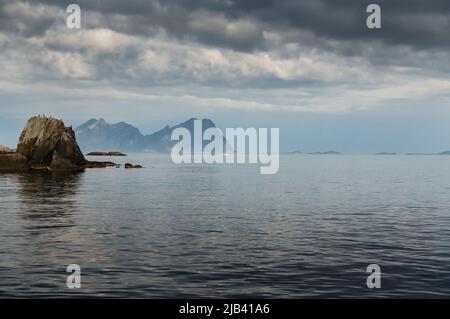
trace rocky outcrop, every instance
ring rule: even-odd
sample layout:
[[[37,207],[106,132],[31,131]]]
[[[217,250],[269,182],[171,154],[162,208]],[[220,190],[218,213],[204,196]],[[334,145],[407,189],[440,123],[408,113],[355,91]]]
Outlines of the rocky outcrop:
[[[27,159],[28,170],[59,171],[74,172],[83,170],[82,166],[87,162],[82,153],[76,141],[75,135],[71,127],[66,127],[62,120],[52,118],[37,116],[39,117],[32,117],[27,123],[20,137],[17,147],[17,154],[19,154]]]
[[[78,172],[90,167],[106,167],[110,165],[109,162],[101,165],[100,162],[90,165],[81,151],[76,141],[75,135],[71,127],[66,127],[62,120],[39,116],[29,119],[21,135],[18,143],[16,152],[8,153],[4,152],[0,154],[0,172],[21,172],[37,170],[40,171],[63,172]]]
[[[105,162],[89,161],[86,160],[77,143],[74,132],[71,127],[66,127],[62,120],[39,116],[30,118],[20,137],[17,147],[17,151],[2,147],[0,150],[0,173],[5,172],[20,172],[37,171],[60,172],[76,172],[81,171],[87,168],[98,168],[115,167],[119,169],[120,165],[109,161]],[[109,152],[107,156],[125,156],[127,155],[117,152]],[[142,168],[142,166],[138,165],[126,164],[125,168]]]
[[[72,128],[65,126],[62,120],[44,117],[34,117],[29,120],[20,137],[16,152],[25,156],[29,160],[30,164],[37,164],[44,163],[50,165],[55,160],[60,162],[55,166],[64,165],[61,161],[61,157],[67,160],[73,165],[78,166],[87,163],[76,141]]]
[[[5,154],[0,154],[0,172],[16,172],[27,171],[29,168],[28,161],[26,157],[18,153],[3,153]]]

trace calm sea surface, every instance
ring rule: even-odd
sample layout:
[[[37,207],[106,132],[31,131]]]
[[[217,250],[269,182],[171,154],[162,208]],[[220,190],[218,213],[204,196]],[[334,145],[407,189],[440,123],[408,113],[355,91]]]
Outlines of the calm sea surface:
[[[290,298],[309,297],[450,297],[450,156],[334,156],[282,155],[279,174],[273,175],[260,175],[258,165],[198,166],[172,164],[168,156],[137,154],[125,158],[111,158],[118,163],[129,162],[143,164],[146,168],[141,170],[109,169],[92,169],[77,175],[16,174],[0,175],[0,297],[147,297],[152,298],[223,297],[227,298],[254,297]],[[77,263],[82,269],[82,288],[77,290],[66,289],[66,266]],[[366,287],[366,266],[376,263],[380,265],[382,273],[382,289],[371,290]]]

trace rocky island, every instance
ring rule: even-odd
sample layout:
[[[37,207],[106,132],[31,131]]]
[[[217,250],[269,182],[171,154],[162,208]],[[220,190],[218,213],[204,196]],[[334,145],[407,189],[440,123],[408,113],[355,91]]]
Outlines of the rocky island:
[[[314,152],[308,154],[315,155],[341,155],[341,153],[339,152],[334,151],[330,150],[332,151],[318,152]]]
[[[21,135],[17,146],[17,150],[10,150],[4,147],[0,153],[0,172],[18,172],[37,171],[60,172],[78,172],[88,168],[120,167],[120,165],[110,162],[93,162],[86,160],[77,143],[74,132],[71,127],[66,127],[62,120],[41,116],[37,116],[29,119]]]
[[[144,168],[140,165],[135,165],[128,163],[127,163],[124,165],[125,169],[129,169],[140,168]]]

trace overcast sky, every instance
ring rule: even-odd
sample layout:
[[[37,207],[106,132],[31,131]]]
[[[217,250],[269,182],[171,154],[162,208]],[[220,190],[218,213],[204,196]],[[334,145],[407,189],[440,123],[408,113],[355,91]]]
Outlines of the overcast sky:
[[[390,151],[395,152],[434,152],[450,149],[450,0],[370,0],[164,0],[83,0],[72,1],[42,0],[30,1],[0,0],[0,143],[14,145],[27,117],[41,113],[63,118],[67,124],[78,125],[93,117],[104,117],[108,122],[125,121],[137,126],[144,133],[150,133],[168,124],[172,125],[192,117],[210,117],[220,127],[280,127],[283,151],[297,149],[308,151],[335,149],[339,151],[357,153]],[[366,6],[371,3],[380,4],[382,11],[382,29],[370,31],[366,26]],[[71,2],[79,4],[82,11],[82,28],[78,30],[67,29],[65,8]]]

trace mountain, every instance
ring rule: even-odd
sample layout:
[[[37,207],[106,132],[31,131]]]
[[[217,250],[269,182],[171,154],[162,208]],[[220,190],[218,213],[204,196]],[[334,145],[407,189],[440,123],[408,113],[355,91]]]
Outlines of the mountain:
[[[143,136],[138,129],[133,126],[123,122],[112,124],[107,123],[104,119],[91,119],[75,129],[75,132],[78,143],[83,151],[102,151],[121,150],[128,151],[138,149],[142,142]]]
[[[186,128],[190,131],[192,136],[194,131],[194,122],[195,118],[192,118],[187,121],[172,127],[168,126],[150,135],[144,135],[135,127],[124,122],[113,124],[108,123],[103,119],[91,119],[75,129],[77,141],[81,148],[84,152],[101,151],[141,152],[169,152],[174,144],[171,140],[171,135],[173,130],[180,127]],[[202,119],[202,125],[203,131],[209,128],[216,127],[213,121],[209,119]]]

